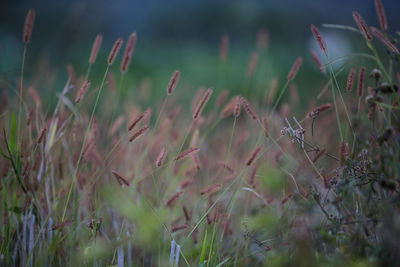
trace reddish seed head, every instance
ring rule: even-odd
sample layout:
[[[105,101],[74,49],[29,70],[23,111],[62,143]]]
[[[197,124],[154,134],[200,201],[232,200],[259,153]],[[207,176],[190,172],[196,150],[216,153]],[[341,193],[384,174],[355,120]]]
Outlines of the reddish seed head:
[[[132,122],[129,126],[128,129],[130,131],[137,125],[139,124],[142,119],[143,119],[145,115],[147,110],[143,112],[138,115]]]
[[[394,53],[400,54],[399,53],[399,51],[395,45],[380,31],[374,27],[371,27],[372,34],[377,38],[386,46]]]
[[[207,103],[211,96],[213,92],[213,89],[211,88],[209,88],[204,94],[193,113],[193,119],[196,120],[201,114],[204,108],[204,107]]]
[[[236,96],[235,105],[234,111],[233,113],[235,117],[239,117],[241,108],[241,98],[240,96]]]
[[[254,73],[258,62],[259,56],[258,52],[253,52],[251,55],[248,65],[247,73],[247,77],[252,77]]]
[[[312,24],[311,25],[311,31],[315,39],[319,45],[322,51],[326,54],[327,54],[327,51],[326,44],[320,33],[320,32],[316,26]]]
[[[81,87],[79,91],[75,100],[76,103],[78,103],[82,100],[88,89],[90,85],[90,81],[88,79]]]
[[[241,102],[243,105],[243,107],[251,118],[256,121],[259,122],[259,119],[255,112],[253,110],[248,103],[245,98],[241,97]]]
[[[354,68],[351,68],[351,69],[348,75],[347,84],[346,89],[347,87],[347,91],[352,91],[354,83],[355,72]]]
[[[30,9],[27,14],[24,27],[23,36],[23,40],[27,45],[30,41],[31,37],[35,19],[35,11],[34,9]]]
[[[233,97],[226,105],[222,110],[220,116],[223,118],[227,117],[233,113],[235,106],[236,97]]]
[[[233,174],[234,172],[234,170],[228,165],[224,163],[226,162],[220,161],[219,160],[218,165],[219,165],[223,167],[223,168],[227,170],[231,173]]]
[[[167,148],[163,147],[158,156],[156,162],[156,167],[158,167],[158,168],[162,166],[164,162],[166,154],[166,149]]]
[[[149,126],[145,125],[147,126],[144,126],[141,128],[136,132],[129,138],[129,142],[131,142],[138,138],[140,136],[146,131],[149,129]]]
[[[114,62],[119,51],[122,46],[123,41],[122,38],[118,38],[115,42],[111,50],[107,61],[109,66],[111,66]]]
[[[179,225],[172,227],[171,231],[172,233],[176,232],[180,230],[181,230],[185,229],[189,226],[185,224],[180,224],[182,225]]]
[[[331,103],[328,103],[324,104],[315,108],[311,111],[309,112],[307,116],[310,118],[314,118],[318,116],[321,112],[323,112],[332,108],[332,104]]]
[[[178,192],[172,196],[166,203],[166,206],[172,207],[175,203],[178,198],[184,193],[182,192]]]
[[[91,64],[91,65],[95,63],[96,59],[100,49],[102,41],[102,35],[100,34],[99,33],[96,37],[94,42],[92,48],[89,60],[89,64]]]
[[[179,186],[182,190],[183,189],[192,184],[195,182],[194,179],[185,179],[187,180],[183,180],[180,184]]]
[[[223,35],[221,38],[220,55],[220,59],[223,63],[224,62],[226,61],[229,47],[229,39],[228,35]]]
[[[363,96],[364,87],[365,73],[365,67],[362,67],[359,72],[358,83],[358,96],[361,97]]]
[[[221,188],[221,184],[215,184],[208,186],[204,188],[200,191],[200,195],[211,194],[212,194],[219,191]]]
[[[290,81],[294,79],[302,64],[302,57],[299,57],[294,63],[291,68],[287,77],[288,81]]]
[[[362,35],[363,35],[366,40],[372,41],[372,36],[367,25],[359,13],[354,11],[353,14],[353,18],[357,25]]]
[[[383,31],[387,31],[388,27],[387,20],[384,7],[381,1],[382,0],[374,0],[375,4],[375,6],[377,13],[380,26]]]
[[[199,150],[199,148],[197,147],[195,148],[190,148],[176,157],[175,160],[177,161],[184,158],[185,157]]]
[[[129,183],[121,174],[114,170],[111,171],[112,173],[115,177],[117,181],[121,186],[126,185],[124,186],[128,186],[130,185]]]
[[[314,61],[315,62],[319,69],[320,70],[324,73],[326,72],[325,67],[324,69],[323,65],[318,56],[314,51],[310,51],[311,56]]]
[[[128,70],[133,54],[136,42],[136,32],[133,32],[129,37],[128,41],[127,41],[123,57],[121,65],[121,72],[124,74]]]
[[[253,152],[246,163],[247,166],[250,166],[254,161],[257,156],[261,151],[263,146],[261,145],[257,147]]]
[[[174,90],[178,82],[180,74],[180,71],[178,70],[176,70],[172,76],[170,80],[168,85],[167,90],[168,95],[172,94],[173,90]]]

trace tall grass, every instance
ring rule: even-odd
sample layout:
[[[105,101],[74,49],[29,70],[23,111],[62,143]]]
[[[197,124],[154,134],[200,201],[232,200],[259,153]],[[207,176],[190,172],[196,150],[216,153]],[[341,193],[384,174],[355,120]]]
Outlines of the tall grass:
[[[179,104],[180,94],[200,85],[179,81],[186,75],[177,69],[165,83],[164,97],[153,100],[153,109],[144,107],[136,99],[124,99],[119,96],[126,85],[123,78],[128,75],[136,40],[136,31],[129,36],[119,70],[114,70],[123,38],[116,39],[107,59],[101,57],[102,34],[95,38],[86,73],[77,73],[69,66],[69,78],[59,94],[54,110],[45,110],[43,92],[31,88],[28,96],[25,92],[35,77],[25,69],[27,48],[33,30],[34,10],[29,11],[23,37],[24,49],[17,97],[1,107],[1,199],[0,264],[6,266],[110,265],[127,266],[236,266],[263,265],[269,266],[382,265],[395,265],[400,259],[399,233],[400,123],[398,82],[395,78],[399,70],[398,38],[389,33],[382,1],[375,1],[381,31],[368,25],[358,12],[352,14],[359,29],[350,26],[325,25],[349,35],[357,34],[370,50],[370,54],[358,53],[323,63],[313,50],[310,56],[319,69],[311,74],[326,76],[326,85],[319,95],[308,95],[306,103],[298,103],[296,81],[302,73],[303,57],[298,57],[291,68],[287,66],[287,76],[280,89],[275,76],[266,82],[271,85],[266,93],[260,88],[263,62],[269,40],[266,31],[260,31],[256,52],[249,53],[248,69],[242,73],[244,88],[240,95],[225,90],[217,98],[211,83],[209,89],[200,88],[189,106]],[[221,37],[220,68],[216,85],[222,87],[229,74],[229,38],[227,34]],[[311,24],[311,32],[328,60],[329,48],[317,26]],[[113,71],[122,73],[117,87],[110,78]],[[293,113],[295,105],[309,106],[306,113]],[[96,75],[91,71],[94,64],[104,68],[104,74]],[[358,90],[352,90],[356,79],[356,70],[360,70]],[[344,61],[341,69],[334,69],[332,65],[339,61]],[[5,77],[10,83],[17,77]]]

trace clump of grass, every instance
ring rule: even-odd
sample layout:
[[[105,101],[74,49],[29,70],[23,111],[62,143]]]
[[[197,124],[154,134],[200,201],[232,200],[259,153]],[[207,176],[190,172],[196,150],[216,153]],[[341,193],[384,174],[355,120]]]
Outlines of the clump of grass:
[[[3,134],[0,140],[1,201],[0,264],[5,265],[42,266],[69,265],[222,266],[272,265],[281,266],[351,265],[355,263],[369,265],[394,265],[399,259],[399,246],[395,235],[400,232],[398,218],[400,169],[399,138],[400,123],[398,82],[395,78],[399,63],[397,39],[388,32],[387,20],[381,1],[375,1],[381,31],[367,25],[357,12],[352,13],[359,30],[338,25],[333,28],[361,32],[372,54],[360,53],[346,59],[343,69],[335,71],[331,66],[336,60],[323,64],[314,52],[310,52],[319,69],[313,75],[325,76],[332,91],[331,97],[322,92],[318,98],[311,95],[306,99],[307,110],[293,113],[297,89],[295,85],[300,68],[307,61],[299,56],[289,70],[284,86],[278,91],[278,78],[268,79],[269,91],[261,94],[267,97],[259,101],[245,89],[239,94],[224,89],[212,105],[214,89],[187,82],[178,84],[181,72],[175,71],[166,86],[163,99],[154,99],[154,105],[145,109],[138,100],[113,98],[114,90],[121,94],[123,77],[128,75],[136,41],[136,32],[129,36],[119,70],[121,79],[117,87],[113,74],[118,53],[122,46],[122,38],[117,39],[106,60],[99,53],[103,35],[96,36],[90,55],[88,70],[85,75],[68,66],[69,77],[56,102],[54,109],[50,111],[38,85],[23,93],[30,85],[22,86],[25,63],[22,63],[18,98],[1,108],[0,124]],[[244,84],[249,85],[257,76],[270,40],[266,31],[260,31],[256,51],[251,54]],[[191,100],[191,111],[179,105],[179,91],[200,88]],[[26,45],[30,42],[35,12],[31,9],[27,16],[23,37],[25,61]],[[311,33],[328,59],[329,46],[316,26],[311,25]],[[229,39],[225,34],[221,39],[220,62],[227,64]],[[91,65],[102,64],[106,69],[100,81],[90,74]],[[384,51],[373,46],[372,34],[383,43]],[[357,90],[353,90],[357,68],[359,72]],[[107,79],[112,90],[102,91]],[[291,92],[289,100],[284,96],[288,87]],[[242,107],[249,116],[240,116]],[[16,79],[10,73],[9,82]]]

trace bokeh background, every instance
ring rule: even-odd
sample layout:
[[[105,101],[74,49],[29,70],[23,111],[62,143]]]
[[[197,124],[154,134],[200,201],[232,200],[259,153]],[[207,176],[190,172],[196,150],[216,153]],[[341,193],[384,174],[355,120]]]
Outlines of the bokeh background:
[[[334,29],[322,28],[323,23],[348,25],[355,26],[352,16],[353,9],[359,11],[370,25],[378,25],[373,0],[332,0],[328,1],[308,0],[295,1],[291,0],[232,0],[226,1],[204,0],[200,1],[164,0],[133,1],[123,0],[108,1],[104,0],[59,0],[55,1],[45,0],[32,1],[26,0],[2,0],[0,12],[0,73],[19,73],[23,47],[21,40],[24,19],[29,8],[36,8],[36,21],[26,67],[28,71],[39,67],[28,62],[40,62],[58,70],[53,87],[61,88],[68,76],[66,65],[71,64],[78,74],[84,74],[93,40],[98,33],[102,33],[104,38],[99,60],[104,62],[115,39],[121,36],[125,41],[132,31],[137,31],[138,38],[133,60],[127,79],[127,84],[133,84],[137,87],[146,83],[153,88],[152,94],[164,93],[165,87],[172,72],[176,69],[180,69],[182,73],[181,83],[187,86],[185,92],[180,92],[185,96],[192,96],[198,86],[215,86],[217,91],[226,88],[235,93],[251,86],[246,81],[246,71],[251,54],[256,48],[257,33],[263,28],[269,32],[269,43],[267,52],[261,55],[252,87],[259,87],[261,91],[274,76],[283,81],[291,65],[298,56],[302,56],[304,60],[303,68],[297,80],[300,92],[318,92],[325,79],[315,67],[309,54],[310,49],[318,50],[308,27],[312,23],[318,26],[327,40],[331,58],[349,54],[356,49],[360,52],[366,49],[362,39],[356,34]],[[400,4],[399,0],[383,0],[390,23],[390,30],[400,29],[400,22],[397,18]],[[228,59],[221,79],[221,68],[219,58],[220,37],[226,33],[230,40]],[[103,74],[104,64],[95,64],[95,73]]]

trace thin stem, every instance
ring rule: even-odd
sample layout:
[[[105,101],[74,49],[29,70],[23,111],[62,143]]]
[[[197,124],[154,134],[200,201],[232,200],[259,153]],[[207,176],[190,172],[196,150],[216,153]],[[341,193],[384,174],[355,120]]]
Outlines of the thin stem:
[[[89,122],[84,138],[83,142],[78,159],[73,177],[72,183],[71,183],[63,213],[62,218],[61,216],[61,221],[64,221],[65,216],[68,205],[71,195],[73,186],[75,185],[78,171],[82,158],[84,147],[85,149],[86,141],[93,120],[94,114],[96,110],[102,90],[103,89],[105,80],[110,67],[110,65],[107,65],[107,67],[103,77],[102,82],[97,95],[93,109],[91,115]]]

